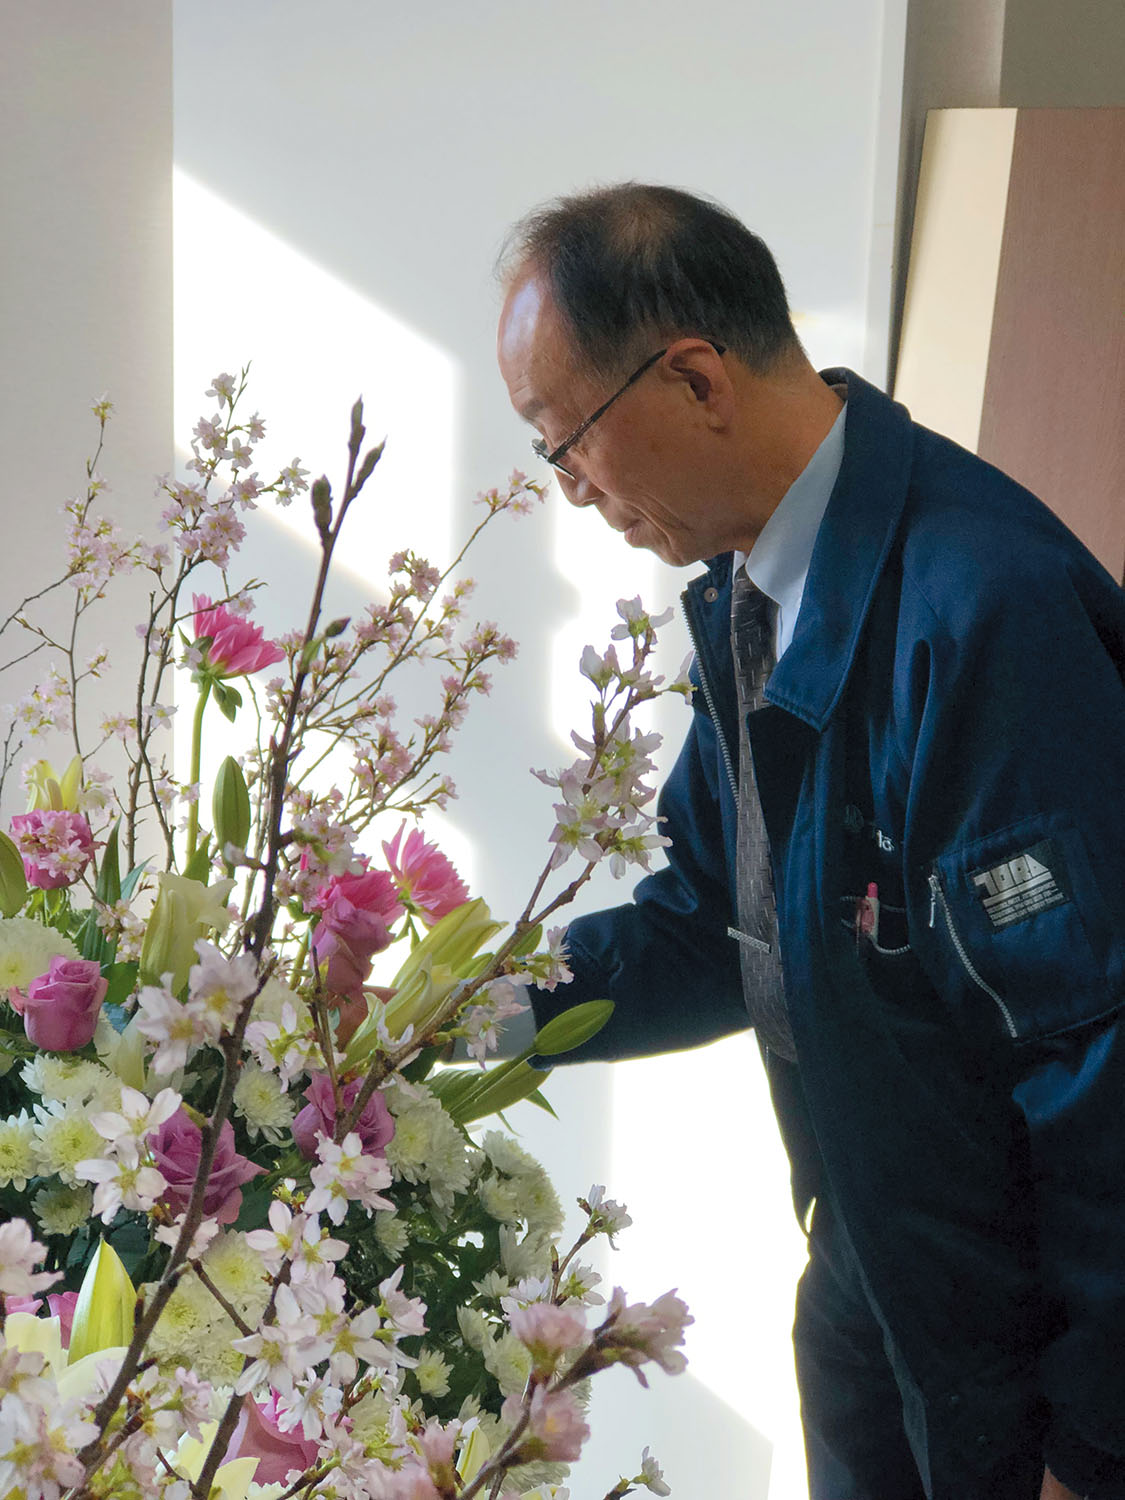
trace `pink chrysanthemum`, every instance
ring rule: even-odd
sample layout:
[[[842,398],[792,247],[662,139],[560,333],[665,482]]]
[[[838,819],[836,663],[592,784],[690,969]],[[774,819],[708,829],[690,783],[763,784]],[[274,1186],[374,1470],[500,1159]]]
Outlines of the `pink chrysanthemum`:
[[[469,899],[469,891],[449,859],[434,845],[427,842],[419,829],[413,829],[402,844],[405,821],[391,842],[383,842],[383,851],[394,878],[400,899],[407,910],[419,916],[426,925],[430,926]]]

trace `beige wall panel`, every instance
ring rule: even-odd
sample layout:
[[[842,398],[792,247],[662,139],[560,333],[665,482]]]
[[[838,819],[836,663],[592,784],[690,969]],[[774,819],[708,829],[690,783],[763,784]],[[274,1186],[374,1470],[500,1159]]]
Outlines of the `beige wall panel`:
[[[920,176],[895,391],[917,420],[974,450],[979,433],[1004,224],[1016,110],[932,110],[928,117]]]
[[[1019,110],[978,452],[1041,495],[1120,580],[1125,572],[1125,109]]]

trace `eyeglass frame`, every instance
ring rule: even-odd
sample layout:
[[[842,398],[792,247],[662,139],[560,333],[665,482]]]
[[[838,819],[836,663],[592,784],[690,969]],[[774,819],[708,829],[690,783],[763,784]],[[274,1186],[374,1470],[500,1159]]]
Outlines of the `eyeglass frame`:
[[[667,346],[651,356],[634,371],[620,388],[590,415],[586,418],[551,452],[547,452],[546,441],[542,437],[532,440],[531,446],[535,455],[567,478],[577,482],[578,476],[559,461],[609,409],[620,397],[666,354],[671,346]],[[721,357],[726,351],[726,346],[708,338],[707,342]]]

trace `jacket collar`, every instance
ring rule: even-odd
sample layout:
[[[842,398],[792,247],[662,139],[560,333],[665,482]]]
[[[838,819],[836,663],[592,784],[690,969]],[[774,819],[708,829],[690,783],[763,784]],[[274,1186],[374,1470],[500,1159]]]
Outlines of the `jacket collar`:
[[[848,411],[843,462],[816,539],[803,599],[792,641],[771,676],[764,692],[767,699],[822,732],[833,714],[848,679],[870,604],[897,532],[907,495],[913,455],[913,431],[908,411],[853,372],[835,368],[821,373],[826,382],[848,384]],[[727,554],[707,561],[712,585],[725,590],[731,579],[731,556]]]

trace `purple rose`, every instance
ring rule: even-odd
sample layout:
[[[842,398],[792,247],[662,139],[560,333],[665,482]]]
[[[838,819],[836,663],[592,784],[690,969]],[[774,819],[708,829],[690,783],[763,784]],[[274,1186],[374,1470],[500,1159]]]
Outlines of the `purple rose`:
[[[71,885],[79,879],[93,855],[95,847],[91,831],[85,817],[78,813],[64,810],[44,809],[17,815],[11,819],[11,835],[20,852],[28,884],[47,890]]]
[[[202,1149],[202,1132],[182,1106],[147,1139],[155,1164],[169,1185],[161,1200],[175,1215],[186,1211],[191,1198]],[[228,1119],[221,1128],[204,1197],[203,1209],[206,1216],[217,1218],[221,1224],[232,1224],[238,1216],[242,1203],[241,1185],[265,1170],[239,1154],[235,1148],[233,1128]]]
[[[275,1392],[267,1405],[261,1406],[251,1397],[245,1400],[224,1461],[242,1457],[256,1457],[259,1461],[254,1474],[254,1484],[261,1485],[285,1482],[287,1474],[293,1470],[303,1472],[317,1463],[318,1446],[315,1441],[303,1439],[300,1425],[288,1432],[280,1430],[277,1418],[278,1397]]]
[[[309,1102],[295,1117],[292,1127],[294,1139],[301,1153],[308,1159],[315,1158],[318,1132],[332,1139],[337,1119],[331,1080],[327,1073],[319,1073],[311,1079],[304,1096]],[[383,1149],[394,1133],[394,1120],[380,1092],[376,1090],[370,1097],[353,1129],[359,1135],[364,1154],[384,1156]],[[356,1079],[344,1085],[342,1091],[345,1115],[349,1112],[362,1086],[362,1080]]]
[[[102,1002],[108,988],[108,981],[102,977],[97,961],[56,956],[51,959],[48,973],[35,979],[29,984],[26,998],[20,1002],[27,1037],[36,1047],[56,1051],[75,1051],[92,1041]]]

